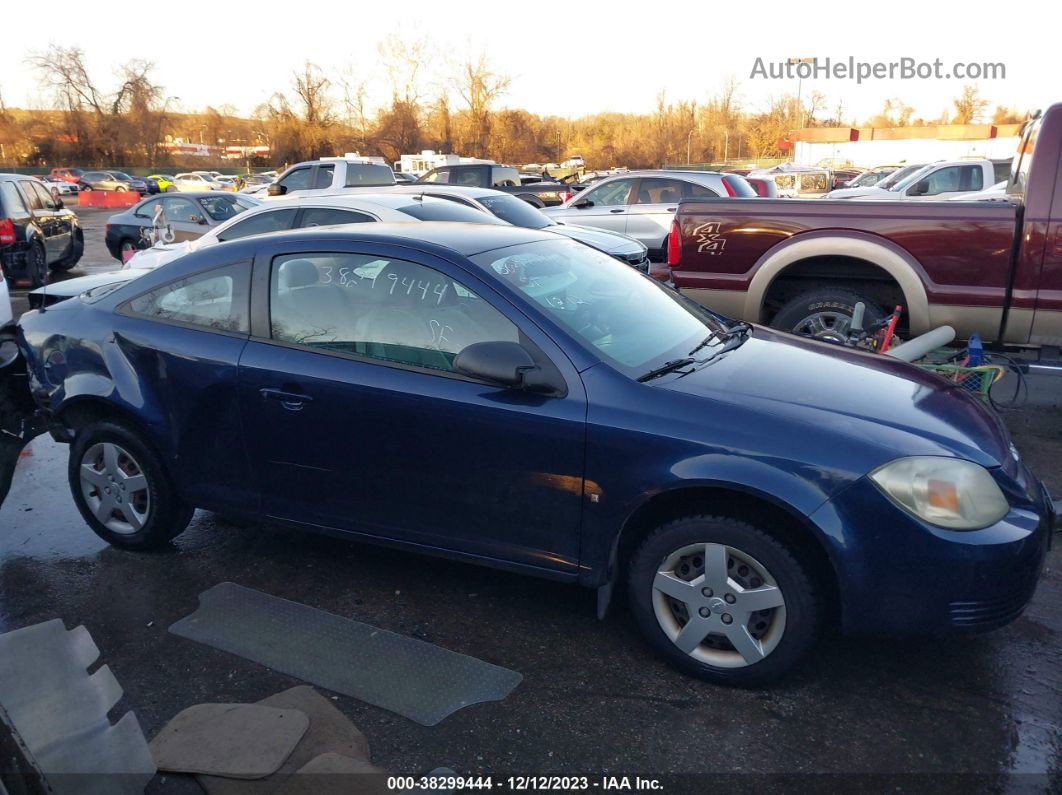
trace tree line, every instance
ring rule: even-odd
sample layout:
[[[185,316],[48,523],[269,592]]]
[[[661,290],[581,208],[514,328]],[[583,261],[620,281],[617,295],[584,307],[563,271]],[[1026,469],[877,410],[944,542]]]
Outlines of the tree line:
[[[728,76],[705,101],[673,100],[661,90],[652,113],[599,113],[571,119],[502,106],[512,79],[496,70],[483,52],[427,74],[427,64],[440,60],[426,39],[406,40],[393,35],[377,44],[377,61],[391,96],[380,107],[368,107],[368,83],[346,72],[330,73],[308,60],[292,74],[290,86],[267,97],[248,119],[229,104],[189,113],[154,80],[154,63],[134,59],[121,66],[109,85],[90,73],[82,49],[71,47],[30,54],[27,59],[40,78],[51,106],[30,112],[7,109],[0,94],[0,161],[20,165],[141,165],[155,167],[203,163],[203,159],[183,159],[159,147],[166,139],[223,146],[269,146],[269,157],[246,160],[248,166],[280,165],[353,151],[397,161],[400,155],[428,149],[512,163],[559,162],[576,153],[584,157],[589,169],[652,167],[667,163],[741,161],[784,157],[783,138],[792,129],[807,126],[837,126],[855,124],[840,101],[832,107],[818,91],[801,98],[785,94],[754,107],[742,103],[738,82]],[[998,106],[994,112],[971,84],[935,119],[921,119],[900,99],[886,99],[881,112],[864,122],[869,126],[1021,121],[1026,113]]]

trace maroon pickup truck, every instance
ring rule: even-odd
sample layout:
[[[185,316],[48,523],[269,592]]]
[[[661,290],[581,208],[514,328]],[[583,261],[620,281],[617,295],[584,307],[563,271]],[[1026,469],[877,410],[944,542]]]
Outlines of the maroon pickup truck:
[[[978,332],[986,342],[1055,348],[1062,341],[1062,102],[1027,124],[1008,185],[1009,201],[979,202],[727,199],[682,201],[667,244],[673,281],[685,294],[724,315],[826,338],[840,338],[847,329],[855,302],[866,303],[868,320],[876,320],[898,303],[906,308],[906,329],[914,335],[944,324],[953,326],[961,339]]]

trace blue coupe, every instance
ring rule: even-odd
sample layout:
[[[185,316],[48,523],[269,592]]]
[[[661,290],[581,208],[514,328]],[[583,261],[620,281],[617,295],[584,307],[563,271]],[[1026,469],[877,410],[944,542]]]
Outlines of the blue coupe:
[[[328,227],[243,238],[189,254],[133,281],[96,288],[75,299],[23,315],[19,332],[34,397],[70,449],[69,480],[78,507],[92,530],[114,545],[137,550],[164,544],[184,530],[195,508],[262,517],[598,588],[600,613],[621,587],[648,642],[674,665],[711,681],[745,685],[775,678],[807,653],[824,622],[836,620],[848,632],[920,633],[993,628],[1016,618],[1033,594],[1051,534],[1053,507],[1042,485],[1024,466],[997,416],[953,385],[903,362],[726,320],[597,250],[543,231],[504,226],[420,223]]]

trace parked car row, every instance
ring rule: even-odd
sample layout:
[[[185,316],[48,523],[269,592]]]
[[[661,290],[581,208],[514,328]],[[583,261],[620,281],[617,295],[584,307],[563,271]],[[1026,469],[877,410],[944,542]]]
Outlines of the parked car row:
[[[28,176],[13,174],[0,174],[0,268],[4,275],[4,281],[14,285],[36,287],[45,283],[50,269],[69,270],[80,260],[84,247],[83,233],[77,215],[66,207],[41,181]]]

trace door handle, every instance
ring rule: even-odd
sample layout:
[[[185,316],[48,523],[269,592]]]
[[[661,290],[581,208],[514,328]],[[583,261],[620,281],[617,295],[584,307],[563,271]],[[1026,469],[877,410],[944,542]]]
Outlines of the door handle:
[[[669,212],[676,212],[678,208],[676,207],[669,207],[664,211]]]
[[[610,210],[610,213],[616,214],[617,213],[621,213],[625,212],[625,210],[621,208],[619,209],[614,209]]]
[[[313,398],[311,396],[300,393],[295,393],[273,388],[263,388],[259,390],[260,394],[263,398],[278,401],[287,409],[296,411],[301,410],[306,403],[312,402]]]

